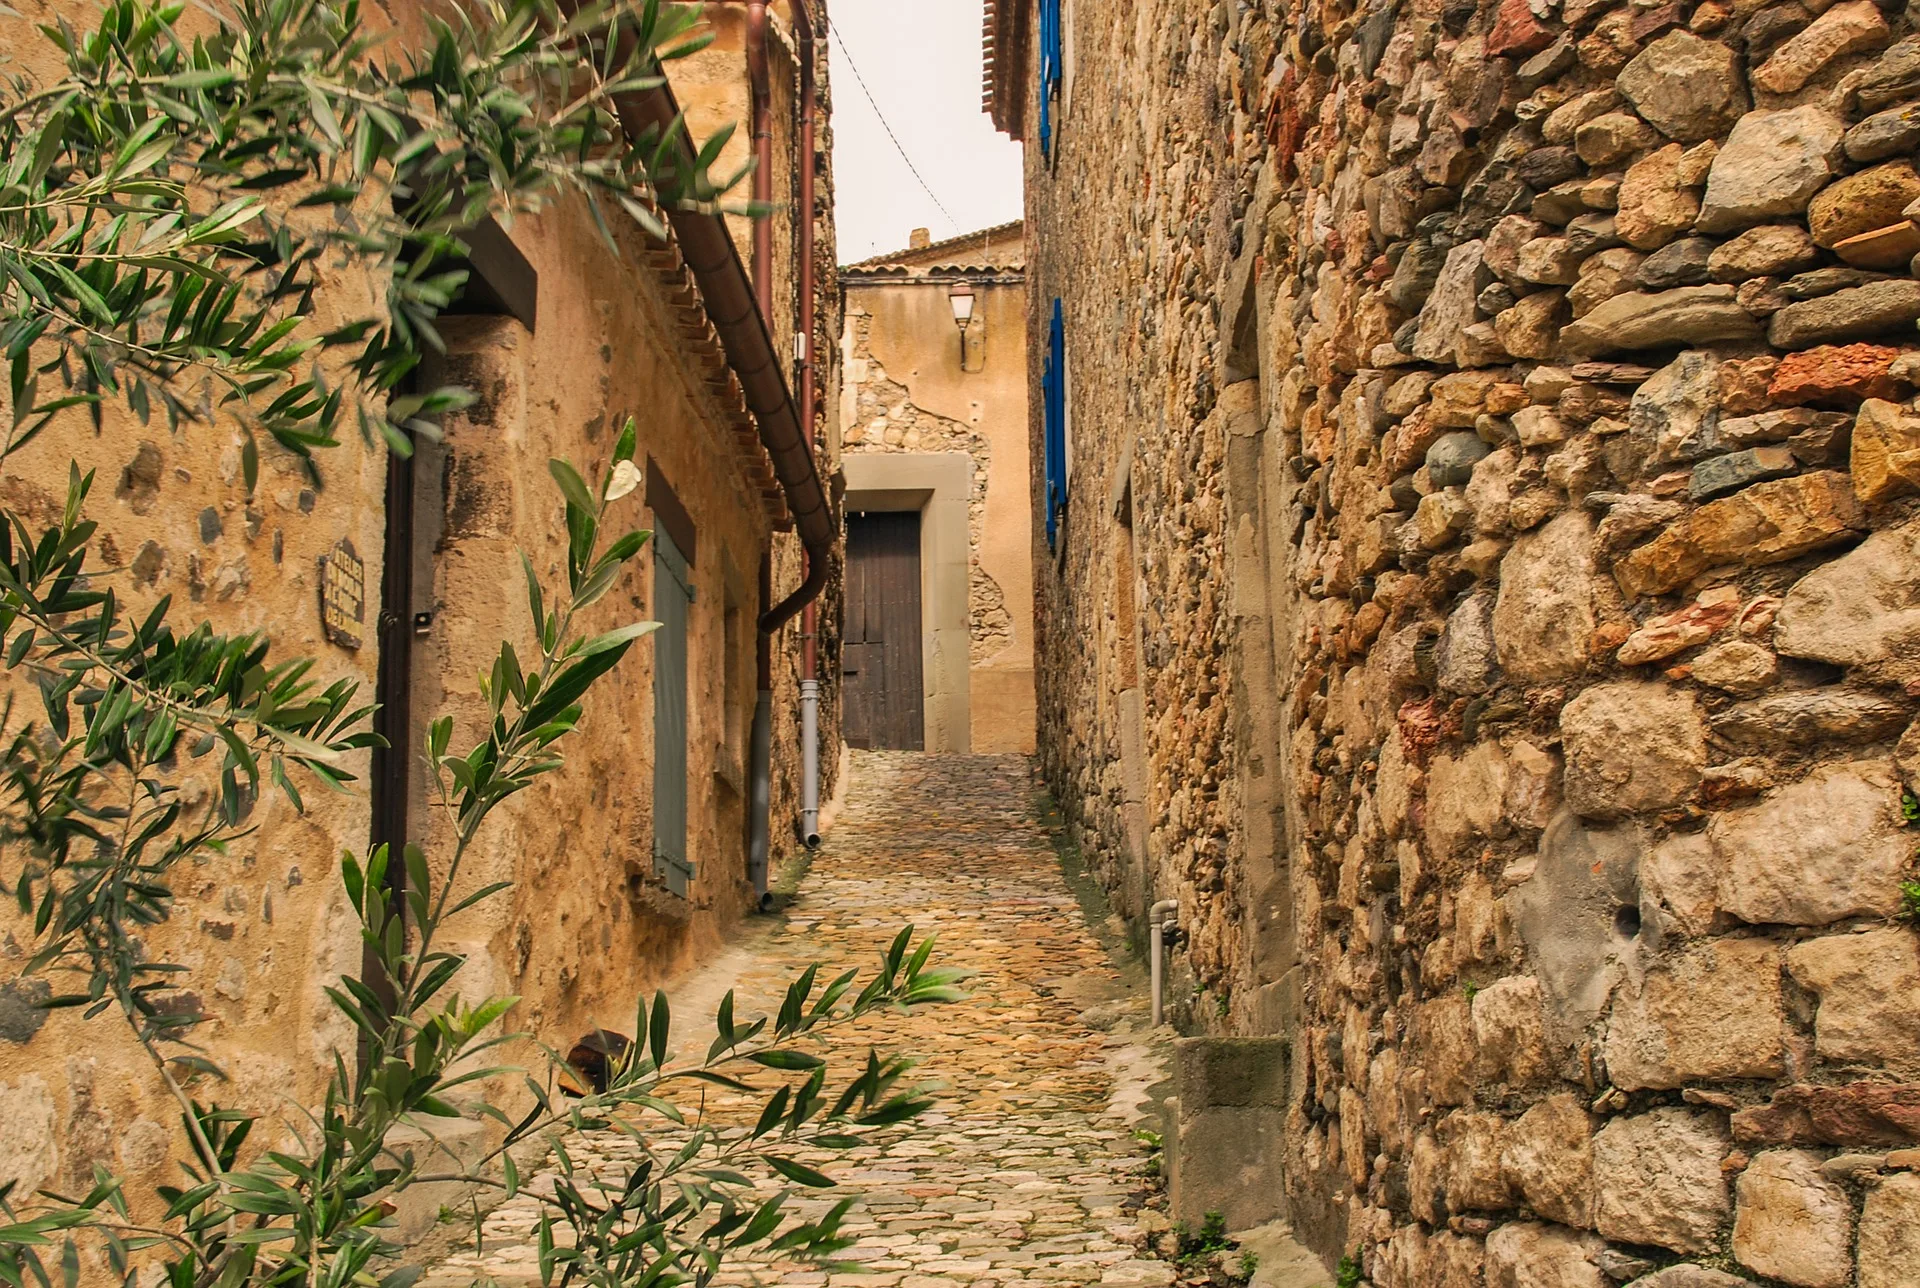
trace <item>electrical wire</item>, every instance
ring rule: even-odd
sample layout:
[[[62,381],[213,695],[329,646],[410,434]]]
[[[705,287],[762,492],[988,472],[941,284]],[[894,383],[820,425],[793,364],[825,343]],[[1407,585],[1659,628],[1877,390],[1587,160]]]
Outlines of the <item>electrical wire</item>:
[[[836,26],[831,28],[833,37],[855,78],[896,150],[924,191],[953,227],[955,234],[961,234],[964,230],[939,199],[908,154],[859,70]]]

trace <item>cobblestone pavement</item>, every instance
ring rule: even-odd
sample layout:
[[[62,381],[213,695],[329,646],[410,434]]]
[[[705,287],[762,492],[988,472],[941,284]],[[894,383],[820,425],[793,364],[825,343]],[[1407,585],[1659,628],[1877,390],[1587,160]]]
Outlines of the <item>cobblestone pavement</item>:
[[[872,963],[902,923],[938,934],[937,961],[974,970],[970,1001],[872,1023],[860,1038],[923,1057],[920,1074],[944,1084],[934,1113],[847,1153],[809,1158],[859,1199],[844,1229],[860,1241],[843,1256],[860,1270],[830,1274],[780,1263],[736,1266],[720,1281],[839,1288],[985,1288],[1018,1283],[1077,1286],[1169,1284],[1173,1268],[1141,1256],[1140,1201],[1148,1182],[1146,1149],[1133,1136],[1148,1085],[1162,1076],[1158,1059],[1139,1038],[1144,1008],[1093,933],[1064,878],[1036,810],[1037,790],[1028,761],[1019,757],[942,757],[869,752],[858,757],[847,807],[781,924],[675,994],[705,1001],[734,986],[742,1018],[773,1009],[784,983],[815,958],[837,968]],[[422,1288],[457,1288],[491,1279],[508,1284],[537,1280],[532,1233],[538,1205],[525,1195],[495,1210],[484,1224],[485,1250],[465,1249],[434,1268]],[[593,1133],[568,1147],[605,1184],[621,1178],[634,1147],[613,1133]],[[1109,1031],[1089,1028],[1090,1010]],[[682,1000],[677,1015],[698,1014]]]

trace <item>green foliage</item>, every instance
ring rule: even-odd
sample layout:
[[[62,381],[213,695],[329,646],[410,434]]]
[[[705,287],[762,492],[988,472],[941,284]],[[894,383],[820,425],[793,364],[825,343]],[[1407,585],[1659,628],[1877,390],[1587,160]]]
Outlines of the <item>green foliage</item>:
[[[88,1196],[8,1197],[0,1232],[0,1283],[43,1283],[91,1234],[123,1277],[139,1252],[160,1253],[173,1285],[363,1281],[392,1249],[381,1229],[390,1195],[422,1180],[455,1180],[521,1192],[511,1148],[557,1129],[615,1128],[646,1139],[645,1118],[674,1136],[675,1149],[651,1151],[618,1194],[576,1174],[566,1155],[540,1233],[543,1277],[599,1285],[697,1282],[729,1255],[764,1246],[798,1258],[828,1258],[843,1247],[844,1202],[815,1222],[788,1219],[785,1193],[757,1200],[748,1164],[805,1188],[832,1184],[792,1151],[857,1147],[860,1132],[913,1119],[929,1103],[905,1081],[913,1062],[869,1052],[850,1077],[837,1081],[811,1041],[876,1011],[958,998],[956,973],[928,967],[931,943],[902,930],[864,986],[854,970],[821,984],[817,965],[793,982],[776,1017],[737,1022],[730,995],[703,1056],[678,1057],[666,997],[640,1002],[633,1029],[644,1036],[613,1064],[604,1090],[577,1101],[555,1100],[548,1083],[485,1060],[517,1036],[493,1031],[517,998],[464,1003],[450,990],[466,960],[437,942],[447,920],[504,888],[461,889],[461,863],[491,810],[562,764],[557,745],[578,726],[585,695],[653,625],[643,622],[589,636],[575,622],[643,548],[647,534],[629,531],[603,542],[611,505],[631,487],[634,432],[630,422],[613,469],[597,488],[555,461],[573,541],[565,590],[546,588],[527,565],[534,635],[527,663],[505,642],[484,685],[491,717],[472,750],[455,754],[451,719],[434,721],[428,737],[436,800],[454,838],[444,880],[419,846],[341,857],[341,873],[372,967],[326,990],[360,1034],[361,1062],[339,1060],[300,1149],[247,1150],[255,1117],[199,1098],[222,1074],[190,1035],[202,1017],[170,1005],[183,968],[148,957],[141,931],[167,918],[172,868],[243,835],[248,802],[262,775],[298,804],[290,768],[338,785],[346,778],[328,759],[369,742],[351,683],[314,693],[304,663],[274,665],[263,638],[217,636],[203,626],[181,641],[166,631],[163,610],[122,628],[110,593],[84,592],[87,478],[75,476],[64,521],[8,563],[0,609],[7,659],[38,682],[44,714],[15,738],[6,772],[8,851],[28,856],[13,879],[42,936],[34,966],[70,974],[80,986],[48,1003],[122,1014],[180,1105],[193,1156],[182,1184],[160,1188],[164,1225],[133,1224],[117,1181],[103,1173]],[[503,1127],[497,1148],[470,1168],[447,1172],[387,1143],[394,1127],[419,1117],[491,1117]],[[675,1084],[711,1085],[765,1097],[754,1127],[735,1131],[687,1115],[667,1097]],[[182,754],[216,758],[224,790],[200,813],[187,809],[166,766]],[[485,1099],[486,1087],[513,1080],[530,1108],[513,1116]],[[387,872],[405,864],[405,911],[390,905]]]
[[[1361,1266],[1351,1255],[1341,1257],[1336,1270],[1336,1288],[1357,1288],[1362,1281],[1363,1275]]]
[[[1237,1276],[1242,1282],[1251,1281],[1258,1270],[1260,1259],[1258,1254],[1249,1250],[1242,1253],[1237,1266]]]
[[[1205,1214],[1200,1230],[1196,1233],[1183,1223],[1175,1223],[1177,1257],[1182,1261],[1203,1260],[1215,1252],[1229,1250],[1235,1246],[1227,1236],[1224,1213],[1210,1212]]]
[[[395,396],[425,349],[439,346],[434,319],[462,287],[460,234],[489,214],[508,220],[566,194],[584,196],[610,243],[615,219],[660,234],[659,203],[714,203],[731,184],[706,173],[730,129],[705,144],[691,173],[676,164],[669,131],[623,132],[612,96],[661,84],[660,62],[701,48],[693,5],[593,0],[569,20],[552,0],[478,0],[433,11],[424,47],[391,54],[365,26],[359,0],[239,0],[206,8],[183,30],[181,0],[108,0],[96,30],[77,33],[63,17],[40,29],[66,64],[65,77],[45,86],[13,77],[0,99],[0,344],[10,368],[13,417],[0,456],[42,433],[64,409],[121,400],[143,421],[159,410],[171,424],[227,416],[248,436],[247,482],[256,478],[259,433],[304,457],[333,441],[343,420],[401,449],[467,396],[452,388]],[[317,308],[322,276],[350,260],[388,282],[378,311],[337,318]]]
[[[1920,797],[1917,797],[1911,789],[1902,789],[1900,806],[1903,820],[1908,826],[1920,825]]]
[[[38,721],[14,710],[21,685],[13,685],[3,709],[9,736],[0,773],[0,852],[19,856],[18,867],[0,872],[41,939],[28,970],[70,966],[86,980],[81,990],[52,998],[51,1007],[86,1006],[90,1016],[117,1002],[139,1018],[143,1035],[160,1039],[196,1021],[157,1004],[180,967],[146,958],[140,931],[167,918],[173,896],[166,875],[183,857],[222,848],[241,834],[264,775],[299,804],[289,768],[337,790],[353,781],[338,758],[374,742],[354,683],[340,680],[322,689],[311,677],[312,661],[275,662],[264,634],[220,635],[203,622],[180,636],[168,625],[169,599],[131,616],[89,559],[96,526],[82,515],[94,477],[74,469],[60,523],[36,535],[18,514],[6,513],[0,533],[0,651],[7,671],[26,680],[42,706]],[[185,805],[175,773],[182,758],[209,763],[219,786],[208,808],[196,811]]]
[[[84,1194],[0,1192],[0,1285],[73,1288],[95,1254],[129,1288],[157,1263],[171,1288],[313,1285],[406,1288],[418,1271],[387,1269],[392,1197],[420,1181],[456,1181],[522,1193],[514,1146],[551,1137],[562,1175],[541,1202],[542,1282],[668,1287],[708,1281],[725,1258],[756,1248],[823,1262],[844,1246],[844,1202],[810,1222],[787,1215],[788,1189],[831,1185],[799,1152],[845,1149],[926,1109],[907,1060],[870,1051],[838,1075],[824,1056],[835,1030],[880,1010],[955,1000],[958,975],[929,965],[931,943],[902,930],[869,978],[804,971],[775,1016],[739,1021],[727,997],[705,1052],[681,1053],[665,997],[637,1003],[634,1044],[612,1061],[604,1088],[575,1101],[555,1096],[555,1067],[531,1072],[494,1063],[521,1036],[500,1030],[517,998],[463,1001],[454,987],[466,960],[442,942],[448,920],[505,888],[463,883],[464,857],[493,809],[560,767],[590,692],[653,626],[643,621],[589,634],[583,620],[642,552],[649,534],[616,526],[614,507],[635,488],[637,426],[627,422],[604,476],[550,463],[567,512],[565,584],[546,585],[524,557],[530,635],[502,644],[484,680],[485,728],[432,722],[425,746],[447,851],[343,853],[339,872],[366,950],[366,969],[326,989],[358,1035],[359,1060],[338,1054],[321,1103],[258,1134],[254,1115],[219,1102],[224,1074],[200,1044],[184,967],[154,947],[174,905],[174,869],[221,862],[268,790],[304,811],[304,792],[354,790],[345,758],[377,744],[353,681],[319,682],[313,659],[279,657],[264,634],[175,626],[169,600],[130,612],[95,556],[89,474],[72,467],[63,512],[49,527],[0,509],[0,659],[10,678],[0,750],[0,877],[34,927],[32,969],[64,982],[48,1006],[123,1019],[179,1109],[187,1159],[175,1184],[132,1198],[102,1169]],[[460,389],[397,393],[437,339],[434,320],[462,287],[460,234],[487,215],[507,220],[562,195],[583,198],[616,248],[609,209],[657,234],[662,203],[713,204],[731,185],[707,177],[725,131],[683,169],[663,132],[623,133],[612,96],[658,85],[660,61],[698,48],[697,7],[636,0],[564,13],[550,0],[475,0],[430,22],[424,47],[391,56],[364,30],[357,0],[245,0],[197,9],[185,30],[183,4],[109,0],[94,31],[44,26],[66,72],[47,86],[14,78],[0,93],[0,326],[14,411],[0,459],[119,400],[143,422],[159,409],[175,429],[224,417],[248,437],[242,469],[255,486],[262,436],[313,463],[344,420],[397,451],[470,396]],[[393,1144],[394,1127],[433,1116],[493,1119],[498,1147],[467,1168]],[[562,1133],[614,1129],[641,1141],[643,1160],[617,1193],[574,1169]],[[756,1096],[753,1125],[722,1125],[672,1098],[683,1084]],[[388,285],[376,311],[343,320],[321,277],[355,268]],[[215,785],[203,798],[182,788],[189,773]],[[764,1198],[754,1175],[783,1185]]]
[[[1902,881],[1900,885],[1902,907],[1901,918],[1907,920],[1920,922],[1920,881]]]

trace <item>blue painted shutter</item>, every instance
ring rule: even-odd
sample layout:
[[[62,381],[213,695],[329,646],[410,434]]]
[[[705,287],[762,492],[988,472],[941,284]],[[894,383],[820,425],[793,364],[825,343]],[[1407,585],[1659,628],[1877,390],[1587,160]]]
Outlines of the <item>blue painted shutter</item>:
[[[1062,80],[1063,68],[1060,0],[1040,0],[1039,11],[1040,140],[1044,156],[1051,160],[1052,128],[1052,105]]]
[[[1045,496],[1045,526],[1050,547],[1055,543],[1059,516],[1067,501],[1066,386],[1063,310],[1061,300],[1055,299],[1052,310],[1047,353],[1043,369],[1043,433]]]
[[[657,527],[654,533],[654,615],[661,625],[653,635],[655,667],[654,759],[654,870],[672,893],[686,897],[694,869],[688,853],[688,630],[693,591],[689,566],[665,531]]]

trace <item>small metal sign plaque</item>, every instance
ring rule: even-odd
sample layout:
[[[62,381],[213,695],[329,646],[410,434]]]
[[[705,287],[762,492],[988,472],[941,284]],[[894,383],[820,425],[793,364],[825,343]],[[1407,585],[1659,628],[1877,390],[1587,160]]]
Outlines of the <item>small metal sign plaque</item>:
[[[342,538],[330,552],[319,558],[319,584],[320,606],[324,633],[331,642],[349,650],[362,647],[365,615],[365,589],[364,564],[348,539]]]

